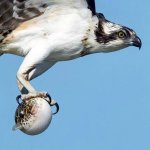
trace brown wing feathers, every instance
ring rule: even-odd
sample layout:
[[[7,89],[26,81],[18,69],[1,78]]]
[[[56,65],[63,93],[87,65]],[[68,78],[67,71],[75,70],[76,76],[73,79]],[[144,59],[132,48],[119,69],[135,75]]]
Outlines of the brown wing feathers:
[[[0,42],[14,29],[18,26],[18,23],[32,18],[37,16],[44,12],[44,11],[48,4],[50,4],[50,1],[46,0],[37,1],[39,4],[37,3],[36,5],[36,1],[32,0],[0,0]],[[88,7],[92,12],[93,15],[96,15],[95,2],[95,0],[86,0],[88,5]],[[28,1],[28,5],[26,5],[27,3]],[[43,2],[43,3],[39,3],[41,2]],[[14,4],[15,6],[15,7],[13,6]]]
[[[17,22],[13,17],[13,7],[12,0],[1,0],[0,3],[0,41],[2,41],[6,36],[8,34],[16,27],[18,23]]]
[[[93,15],[96,15],[96,11],[95,0],[86,0],[88,5],[88,7],[92,12]]]

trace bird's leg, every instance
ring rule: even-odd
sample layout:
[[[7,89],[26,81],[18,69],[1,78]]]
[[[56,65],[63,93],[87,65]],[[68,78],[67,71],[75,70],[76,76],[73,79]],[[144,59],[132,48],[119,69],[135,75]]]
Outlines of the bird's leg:
[[[40,92],[35,89],[30,83],[31,80],[37,77],[46,71],[53,66],[56,62],[57,61],[51,61],[47,60],[47,57],[50,55],[46,53],[49,51],[49,47],[47,47],[47,43],[44,42],[46,41],[41,41],[40,39],[39,43],[37,42],[35,43],[38,43],[34,45],[34,46],[25,57],[22,64],[21,65],[17,73],[18,86],[22,95],[22,99],[30,99],[36,97],[40,97],[44,98],[47,97],[47,92]]]
[[[22,95],[23,94],[28,94],[29,92],[21,83],[17,78],[17,84],[19,89]]]
[[[46,98],[47,97],[47,93],[45,92],[39,92],[34,89],[31,85],[29,81],[28,74],[27,72],[22,72],[19,70],[17,74],[17,81],[19,89],[22,94],[21,99],[26,100],[33,98],[38,97]]]
[[[56,63],[57,62],[51,61],[49,61],[43,60],[43,55],[42,57],[43,52],[38,55],[37,53],[38,52],[33,50],[28,53],[20,67],[17,73],[17,81],[19,89],[22,95],[21,99],[25,100],[33,98],[38,97],[46,98],[47,96],[47,92],[40,92],[35,89],[30,83],[30,79],[31,80],[37,77],[46,71]]]

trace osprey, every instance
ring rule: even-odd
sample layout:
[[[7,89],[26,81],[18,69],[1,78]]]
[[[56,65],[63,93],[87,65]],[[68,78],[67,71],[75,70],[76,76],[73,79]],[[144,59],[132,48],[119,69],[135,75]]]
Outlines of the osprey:
[[[132,29],[109,21],[105,18],[103,14],[96,12],[95,4],[95,0],[1,0],[0,5],[0,54],[12,54],[24,57],[23,63],[21,65],[17,73],[17,81],[19,89],[22,94],[22,99],[29,99],[32,97],[47,97],[47,93],[38,91],[30,84],[30,80],[34,79],[46,71],[59,61],[65,61],[78,58],[90,54],[104,52],[104,53],[111,52],[125,48],[129,46],[135,46],[141,48],[141,40]]]

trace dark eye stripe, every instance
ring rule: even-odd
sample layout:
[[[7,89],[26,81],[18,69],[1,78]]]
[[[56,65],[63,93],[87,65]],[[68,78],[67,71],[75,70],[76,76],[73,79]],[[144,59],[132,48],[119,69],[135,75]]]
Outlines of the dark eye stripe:
[[[127,37],[130,37],[131,35],[129,30],[127,29],[125,30]]]
[[[134,34],[136,33],[131,29],[127,27],[124,27],[124,29],[128,37],[130,37]]]

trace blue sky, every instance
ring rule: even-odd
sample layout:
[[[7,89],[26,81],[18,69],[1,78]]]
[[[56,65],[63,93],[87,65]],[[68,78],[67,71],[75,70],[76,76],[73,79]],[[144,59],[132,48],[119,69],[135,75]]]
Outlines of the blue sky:
[[[150,62],[149,37],[150,30],[149,26],[150,20],[150,13],[149,9],[150,3],[148,0],[140,1],[142,0],[123,0],[125,1],[115,0],[110,1],[102,0],[97,1],[97,11],[104,13],[109,20],[122,24],[134,29],[142,39],[143,45],[141,51],[133,47],[128,48],[117,52],[105,54],[96,54],[72,61],[59,63],[43,75],[32,82],[38,89],[49,91],[54,99],[56,99],[60,105],[61,109],[58,115],[55,115],[50,126],[43,134],[36,136],[28,136],[19,131],[15,132],[11,130],[14,123],[14,113],[17,106],[15,99],[15,97],[19,94],[15,79],[17,70],[22,61],[22,58],[10,55],[6,55],[0,58],[1,77],[0,92],[1,105],[0,106],[0,116],[1,120],[0,127],[0,149],[7,150],[14,149],[19,150],[24,150],[28,149],[33,150],[46,150],[50,149],[55,150],[79,150],[83,149],[90,150],[92,149],[97,150],[149,150],[150,146],[149,142],[150,136],[150,68],[148,67]]]

